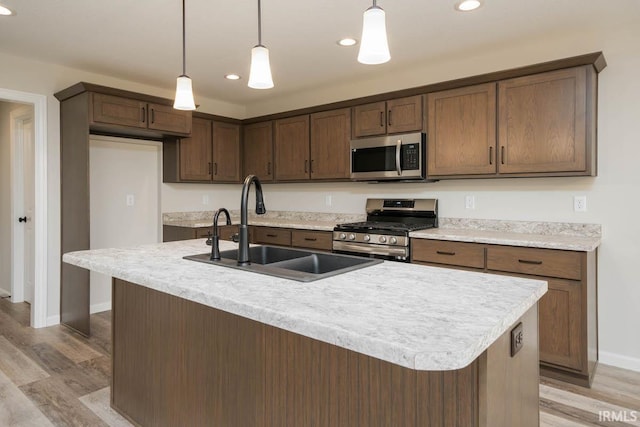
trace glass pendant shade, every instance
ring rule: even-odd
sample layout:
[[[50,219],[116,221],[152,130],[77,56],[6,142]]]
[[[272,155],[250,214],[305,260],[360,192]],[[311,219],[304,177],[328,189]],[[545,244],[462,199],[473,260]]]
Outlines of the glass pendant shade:
[[[176,91],[175,99],[173,107],[174,109],[183,110],[196,110],[192,88],[192,81],[187,75],[182,75],[177,78]]]
[[[269,50],[264,46],[258,45],[253,47],[251,53],[251,62],[248,86],[255,89],[268,89],[274,87],[270,66],[269,55]]]
[[[377,6],[373,6],[365,11],[363,15],[363,26],[360,49],[358,56],[358,62],[365,64],[381,64],[390,61],[390,55],[387,38],[385,18],[385,14],[384,10]]]

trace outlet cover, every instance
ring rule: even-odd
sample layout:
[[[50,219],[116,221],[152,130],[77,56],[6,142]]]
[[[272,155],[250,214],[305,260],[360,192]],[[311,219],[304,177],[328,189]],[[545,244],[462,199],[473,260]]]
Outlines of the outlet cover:
[[[511,331],[511,357],[514,357],[520,350],[523,347],[524,343],[523,325],[520,321]]]
[[[469,209],[474,210],[475,208],[475,196],[470,195],[466,195],[468,196],[465,196],[465,209]]]
[[[210,195],[203,195],[202,198],[202,204],[204,205],[208,205],[210,201],[209,196]]]
[[[126,196],[126,206],[134,206],[135,202],[135,197],[133,194],[129,194],[127,195]]]
[[[325,198],[325,205],[329,207],[332,206],[332,196],[330,195],[326,195]]]
[[[587,200],[586,196],[574,196],[574,211],[577,212],[586,212],[587,210]]]

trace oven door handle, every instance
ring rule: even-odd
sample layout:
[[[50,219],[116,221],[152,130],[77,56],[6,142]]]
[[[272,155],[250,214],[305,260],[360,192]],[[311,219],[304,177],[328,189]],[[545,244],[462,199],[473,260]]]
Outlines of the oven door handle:
[[[354,253],[367,254],[392,256],[408,257],[408,247],[379,247],[376,245],[370,244],[362,245],[339,241],[333,241],[333,251],[346,251]]]
[[[395,160],[396,164],[396,169],[398,176],[402,176],[401,161],[401,152],[402,140],[398,138],[396,145],[396,156]]]

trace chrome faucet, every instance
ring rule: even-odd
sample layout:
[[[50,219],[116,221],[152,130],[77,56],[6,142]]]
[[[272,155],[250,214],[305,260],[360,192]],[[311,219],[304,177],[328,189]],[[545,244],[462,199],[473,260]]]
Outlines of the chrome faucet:
[[[248,175],[244,181],[241,198],[241,222],[239,226],[239,243],[237,264],[240,266],[250,265],[249,252],[248,221],[248,199],[249,191],[252,181],[255,185],[256,199],[256,205],[255,210],[256,214],[261,215],[266,213],[266,209],[265,209],[261,184],[256,175]]]
[[[226,217],[226,224],[231,225],[230,215],[227,209],[223,208],[219,208],[216,212],[214,216],[213,223],[213,234],[211,238],[212,251],[211,255],[210,260],[220,260],[219,240],[218,227],[218,222],[220,214],[224,213]]]

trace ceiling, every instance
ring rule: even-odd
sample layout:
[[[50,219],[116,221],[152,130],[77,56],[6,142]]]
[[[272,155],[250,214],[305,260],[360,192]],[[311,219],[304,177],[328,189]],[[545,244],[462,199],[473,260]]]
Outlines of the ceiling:
[[[462,13],[454,10],[455,0],[381,0],[377,3],[386,11],[391,62],[380,65],[361,65],[356,60],[358,47],[339,47],[335,41],[346,36],[360,38],[362,12],[372,4],[367,0],[263,0],[263,44],[269,48],[275,89],[255,90],[247,87],[251,48],[257,43],[257,0],[186,0],[187,72],[193,80],[195,96],[203,96],[243,105],[310,88],[359,79],[452,54],[490,48],[508,40],[527,39],[558,31],[578,30],[592,22],[617,19],[622,13],[640,17],[640,0],[485,0],[485,4],[477,11]],[[18,13],[13,17],[0,17],[0,51],[168,89],[174,88],[176,77],[182,72],[181,29],[181,0],[0,0]],[[223,76],[232,72],[241,74],[242,80],[226,81]]]

